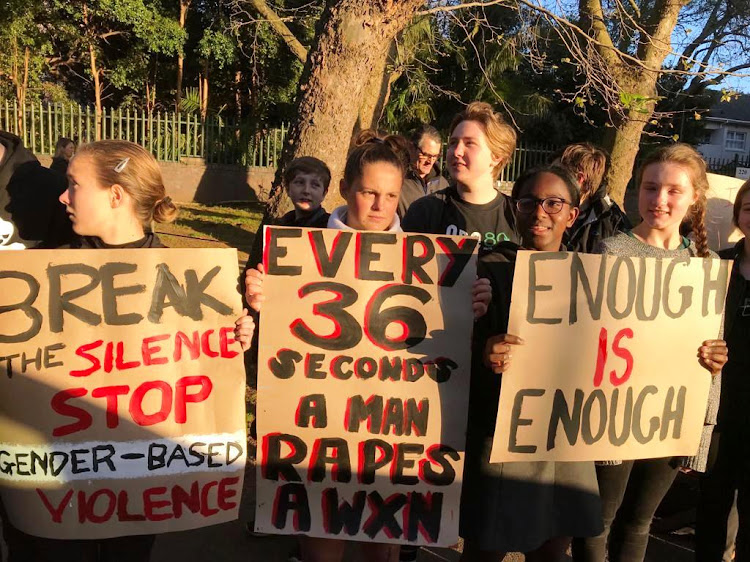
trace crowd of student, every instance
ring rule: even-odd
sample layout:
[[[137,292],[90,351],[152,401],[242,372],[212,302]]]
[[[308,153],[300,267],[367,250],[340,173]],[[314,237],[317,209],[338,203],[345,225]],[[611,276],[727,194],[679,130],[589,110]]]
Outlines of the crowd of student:
[[[746,238],[721,256],[734,260],[722,338],[693,327],[704,340],[695,357],[713,380],[701,444],[694,457],[592,462],[527,462],[491,464],[489,454],[503,374],[511,363],[514,347],[526,344],[516,335],[507,333],[515,259],[519,249],[660,257],[719,257],[708,249],[705,224],[707,180],[705,162],[694,149],[681,143],[658,149],[646,158],[637,179],[639,224],[633,228],[620,208],[608,198],[603,181],[607,160],[605,152],[589,144],[570,145],[549,165],[524,172],[514,183],[510,197],[496,190],[496,180],[516,149],[516,132],[489,104],[474,102],[454,118],[450,128],[446,161],[452,180],[449,184],[434,166],[441,152],[441,136],[429,126],[419,130],[411,140],[366,131],[355,140],[338,187],[345,204],[329,213],[321,207],[332,180],[326,164],[310,156],[292,161],[284,172],[284,185],[295,207],[278,224],[327,228],[477,236],[481,241],[479,276],[472,293],[475,322],[463,494],[460,509],[460,533],[464,540],[462,561],[499,561],[506,552],[523,552],[529,561],[561,561],[571,544],[574,562],[636,562],[644,559],[653,514],[680,470],[702,472],[697,555],[698,562],[720,561],[725,551],[728,514],[738,493],[737,561],[749,560],[746,506],[750,417],[745,406],[750,386],[745,380],[750,368],[750,181],[739,190],[732,217]],[[18,167],[24,160],[21,147],[11,135],[0,135],[0,213],[14,207],[3,219],[18,227],[3,244],[101,248],[163,247],[148,225],[174,219],[177,210],[166,194],[156,161],[144,149],[124,141],[102,141],[81,147],[67,167],[68,187],[44,186],[35,198],[58,196],[77,236],[69,241],[50,231],[31,238],[23,232],[9,179],[6,166]],[[12,560],[146,560],[152,538],[127,541],[122,550],[109,541],[45,541],[22,536],[5,521]],[[237,337],[247,349],[254,333],[253,317],[262,316],[265,276],[260,260],[262,237],[258,235],[243,278],[244,296],[249,309],[237,321]],[[300,537],[302,559],[308,562],[343,560],[345,540]],[[385,562],[399,560],[399,548],[387,544],[361,543],[359,560]],[[692,240],[680,232],[685,222],[692,228]],[[404,548],[402,560],[415,554]]]

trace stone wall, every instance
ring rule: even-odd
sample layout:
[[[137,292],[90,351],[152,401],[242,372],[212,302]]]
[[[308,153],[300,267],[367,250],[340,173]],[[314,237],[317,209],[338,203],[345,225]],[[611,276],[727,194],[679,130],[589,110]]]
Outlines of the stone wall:
[[[168,195],[178,202],[196,202],[204,204],[213,204],[232,201],[266,201],[274,178],[275,170],[271,168],[246,168],[234,165],[204,164],[202,159],[193,158],[178,162],[159,162]],[[52,157],[46,155],[36,155],[43,166],[49,166]]]

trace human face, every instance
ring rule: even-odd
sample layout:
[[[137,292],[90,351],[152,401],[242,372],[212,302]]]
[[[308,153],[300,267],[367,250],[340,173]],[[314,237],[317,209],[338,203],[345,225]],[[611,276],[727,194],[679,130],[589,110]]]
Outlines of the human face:
[[[447,152],[447,157],[449,169],[452,176],[456,181],[468,187],[472,187],[480,182],[486,182],[493,183],[493,170],[500,163],[500,159],[493,155],[484,132],[480,124],[475,121],[462,121],[454,130],[451,135]]]
[[[290,182],[288,186],[288,192],[296,212],[303,214],[308,214],[313,212],[319,208],[324,198],[327,191],[322,180],[319,175],[311,173],[298,173]]]
[[[693,186],[688,170],[679,164],[670,162],[651,163],[644,169],[639,190],[638,205],[640,215],[645,223],[650,229],[662,231],[669,234],[677,232],[690,207],[697,200],[697,194]]]
[[[65,205],[66,210],[73,225],[73,229],[78,235],[102,237],[114,219],[111,202],[111,190],[101,186],[98,181],[93,164],[89,156],[81,155],[73,158],[68,168],[69,187],[59,198],[60,202]]]
[[[420,177],[424,178],[432,171],[433,167],[439,158],[441,151],[441,147],[439,143],[427,137],[423,137],[418,147],[419,152],[418,155],[416,165]]]
[[[67,160],[71,160],[75,152],[75,144],[71,142],[64,147],[63,151],[63,155]]]
[[[392,225],[397,208],[403,179],[401,170],[392,164],[385,162],[374,162],[364,166],[361,177],[350,186],[342,179],[342,194],[347,202],[347,225],[356,230],[385,231]]]
[[[533,211],[526,213],[518,211],[517,216],[517,222],[524,247],[542,251],[559,251],[565,230],[573,225],[578,215],[579,209],[570,205],[570,194],[564,181],[554,173],[543,172],[527,183],[520,194],[519,199],[528,198],[539,201]],[[548,198],[558,198],[566,202],[558,213],[550,214],[544,210],[541,201]]]
[[[747,191],[743,197],[737,219],[737,224],[740,230],[746,239],[750,239],[750,191]]]

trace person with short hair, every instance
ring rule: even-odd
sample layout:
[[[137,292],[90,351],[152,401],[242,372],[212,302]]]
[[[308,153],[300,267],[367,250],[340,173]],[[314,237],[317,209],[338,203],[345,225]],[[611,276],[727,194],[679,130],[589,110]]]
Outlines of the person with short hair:
[[[277,220],[266,216],[259,226],[255,236],[249,258],[245,268],[245,273],[251,268],[256,267],[262,258],[263,238],[263,227],[267,225],[326,228],[330,214],[321,205],[327,193],[331,179],[331,173],[325,162],[314,157],[304,156],[292,160],[285,169],[282,177],[283,187],[295,207]],[[244,294],[244,272],[241,281]]]
[[[555,162],[567,168],[576,176],[581,192],[580,214],[575,223],[566,233],[566,244],[573,250],[590,254],[602,240],[622,231],[630,230],[631,225],[626,215],[615,202],[610,199],[603,180],[608,164],[608,155],[604,150],[586,142],[567,145]]]
[[[527,171],[518,178],[513,187],[512,196],[517,208],[517,223],[521,243],[502,242],[486,255],[479,265],[478,274],[488,276],[492,283],[491,309],[475,327],[466,451],[460,517],[460,533],[464,540],[463,562],[497,562],[508,552],[523,552],[528,562],[558,562],[563,560],[572,536],[591,536],[602,532],[601,511],[594,462],[527,462],[491,463],[489,459],[503,377],[522,377],[524,373],[506,372],[511,363],[513,346],[525,344],[518,336],[507,333],[516,256],[520,249],[550,252],[564,251],[563,235],[578,216],[578,185],[568,170],[559,166],[550,166]]]
[[[411,204],[420,198],[448,187],[448,182],[441,174],[438,163],[442,152],[442,140],[439,132],[433,126],[425,124],[413,131],[411,138],[414,147],[413,164],[407,172],[402,189],[398,209],[399,218],[403,218]]]
[[[403,229],[407,232],[473,236],[480,240],[480,253],[490,250],[502,241],[519,241],[515,229],[515,214],[509,197],[499,192],[495,187],[495,182],[515,150],[517,138],[516,131],[488,103],[474,101],[455,117],[450,128],[447,156],[447,162],[452,178],[450,186],[429,196],[417,200],[409,208],[402,222]]]

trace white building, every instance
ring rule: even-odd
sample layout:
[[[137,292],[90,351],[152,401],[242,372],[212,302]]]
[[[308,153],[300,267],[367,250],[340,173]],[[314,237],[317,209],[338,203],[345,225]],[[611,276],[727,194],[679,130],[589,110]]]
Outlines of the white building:
[[[707,160],[738,160],[746,163],[750,154],[750,95],[743,95],[729,102],[720,102],[711,107],[705,121],[705,136],[696,148]]]

